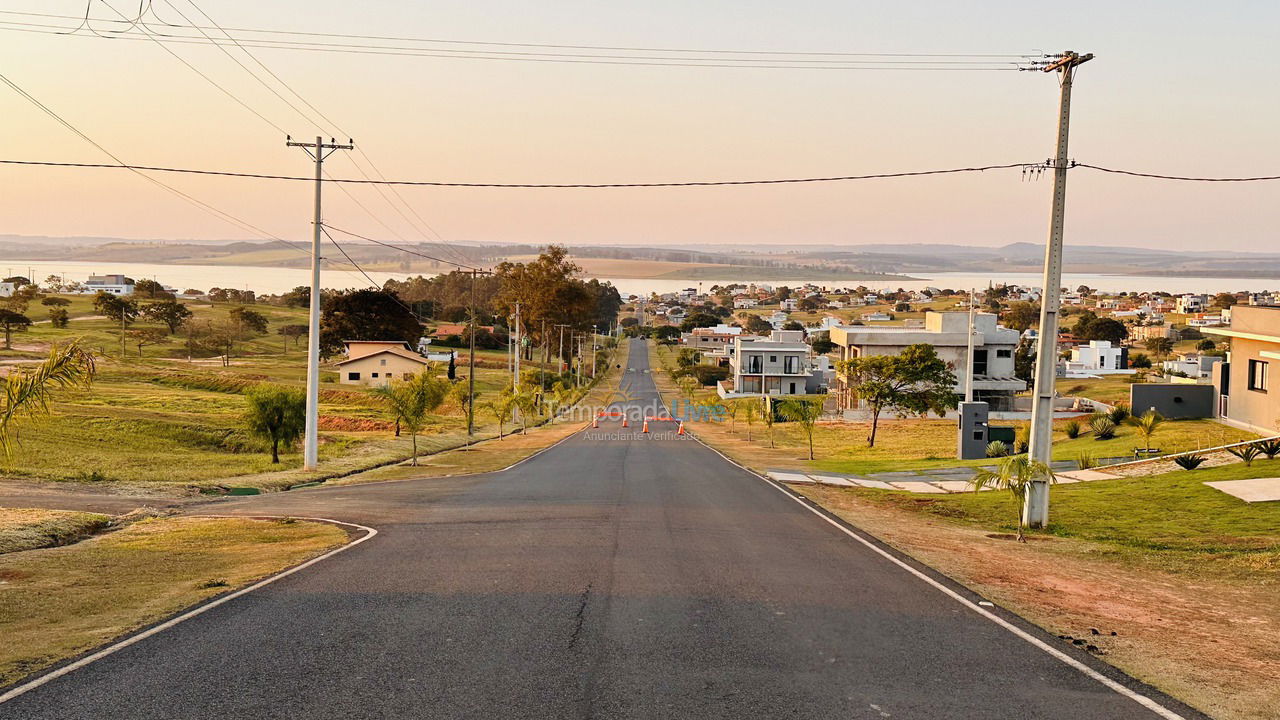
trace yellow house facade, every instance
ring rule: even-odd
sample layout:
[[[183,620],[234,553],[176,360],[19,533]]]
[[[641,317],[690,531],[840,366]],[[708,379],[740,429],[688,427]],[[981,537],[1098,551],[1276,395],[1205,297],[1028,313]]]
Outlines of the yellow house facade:
[[[340,383],[370,386],[386,385],[393,379],[408,379],[430,365],[430,361],[410,349],[406,343],[395,341],[347,341],[347,358],[337,363]]]

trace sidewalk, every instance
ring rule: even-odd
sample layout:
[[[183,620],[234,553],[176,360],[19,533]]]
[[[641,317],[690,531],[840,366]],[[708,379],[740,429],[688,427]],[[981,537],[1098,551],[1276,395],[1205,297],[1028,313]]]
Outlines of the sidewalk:
[[[909,470],[858,475],[826,472],[800,472],[792,470],[768,470],[766,474],[776,481],[791,484],[821,484],[842,487],[860,487],[887,490],[903,490],[915,493],[932,493],[937,494],[969,492],[973,489],[970,482],[976,473],[978,467],[955,467],[915,471]],[[1065,484],[1118,478],[1119,476],[1095,470],[1074,470],[1076,463],[1072,461],[1056,461],[1051,464],[1059,484]],[[983,467],[994,469],[993,465]]]

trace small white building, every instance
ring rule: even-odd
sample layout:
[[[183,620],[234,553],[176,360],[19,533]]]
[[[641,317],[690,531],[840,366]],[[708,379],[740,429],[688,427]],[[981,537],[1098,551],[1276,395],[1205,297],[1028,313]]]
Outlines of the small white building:
[[[1162,363],[1163,369],[1169,373],[1181,373],[1191,378],[1203,379],[1212,377],[1213,366],[1225,359],[1220,356],[1193,354],[1188,353]]]
[[[890,321],[893,319],[891,315],[883,312],[872,312],[868,313],[863,313],[860,318],[865,322],[885,322]]]
[[[11,297],[17,289],[16,284],[11,282],[0,282],[0,297]]]
[[[1066,364],[1066,377],[1086,377],[1110,374],[1132,374],[1136,371],[1128,368],[1128,348],[1114,346],[1110,341],[1094,340],[1086,344],[1071,349],[1071,358]]]
[[[748,309],[756,307],[758,304],[758,300],[751,297],[736,297],[733,302],[735,309]]]
[[[1208,299],[1206,295],[1198,294],[1188,294],[1177,297],[1175,301],[1175,312],[1181,314],[1191,314],[1203,312],[1206,308],[1208,304]]]
[[[779,304],[781,309],[785,311],[794,311],[798,309],[798,301],[794,298],[788,298],[781,300]]]
[[[829,371],[829,360],[824,359],[822,367],[815,367],[809,358],[811,348],[802,341],[792,341],[792,337],[783,333],[776,333],[769,339],[735,338],[729,362],[732,373],[732,385],[727,380],[719,385],[718,392],[721,397],[728,398],[767,395],[798,395],[818,393]]]

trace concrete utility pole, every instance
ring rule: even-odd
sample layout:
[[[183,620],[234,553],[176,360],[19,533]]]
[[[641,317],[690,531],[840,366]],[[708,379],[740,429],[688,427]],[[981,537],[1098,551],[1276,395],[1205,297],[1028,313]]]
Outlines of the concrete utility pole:
[[[976,316],[975,299],[975,292],[971,288],[969,296],[969,307],[968,330],[966,362],[964,389],[964,403],[970,403],[974,402],[974,385],[973,380],[975,340],[975,320]]]
[[[592,360],[591,377],[593,380],[596,376],[596,356],[597,326],[593,324],[592,328],[591,343]]]
[[[288,147],[301,147],[315,162],[315,180],[311,284],[310,295],[306,411],[304,441],[304,470],[315,470],[318,463],[318,418],[320,285],[322,218],[322,205],[323,161],[338,149],[353,150],[353,141],[349,140],[347,144],[336,144],[332,138],[327,144],[318,135],[313,143],[294,142],[288,135],[285,142]]]
[[[1060,108],[1058,122],[1057,147],[1053,164],[1054,176],[1051,220],[1045,258],[1036,362],[1036,369],[1029,450],[1030,459],[1048,464],[1052,458],[1052,431],[1057,359],[1057,342],[1063,250],[1071,92],[1075,68],[1093,58],[1092,54],[1082,55],[1066,50],[1058,58],[1042,66],[1043,72],[1060,72]],[[1049,519],[1049,484],[1045,481],[1035,481],[1029,489],[1023,511],[1024,522],[1030,527],[1046,527]]]
[[[522,351],[522,343],[520,319],[520,304],[518,301],[515,306],[515,350],[514,363],[513,390],[518,390],[520,375],[520,367]]]
[[[468,446],[474,433],[475,368],[475,352],[476,318],[475,300],[476,282],[478,271],[473,269],[471,274],[470,303],[470,326],[468,388],[467,426]]]

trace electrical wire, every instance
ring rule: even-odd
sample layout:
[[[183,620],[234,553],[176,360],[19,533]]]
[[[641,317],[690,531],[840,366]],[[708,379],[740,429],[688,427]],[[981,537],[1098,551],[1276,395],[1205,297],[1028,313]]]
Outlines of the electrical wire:
[[[939,53],[804,51],[747,49],[721,49],[590,45],[485,41],[361,34],[294,31],[236,27],[216,28],[220,30],[256,34],[374,41],[379,42],[411,42],[425,44],[464,45],[498,47],[538,48],[560,50],[586,50],[616,52],[657,52],[713,55],[750,55],[773,56],[876,58],[924,58],[947,59],[960,58],[1025,59],[1040,57],[1041,53]],[[78,21],[83,18],[76,16],[16,11],[0,11],[0,14]],[[148,9],[159,23],[173,29],[216,29],[192,25],[188,26],[167,22],[157,14],[148,2]],[[105,21],[119,23],[124,21],[115,20]]]
[[[459,262],[448,260],[408,248],[399,246],[372,238],[339,228],[331,224],[325,223],[322,227],[333,230],[345,235],[382,246],[441,263],[479,272],[488,273],[488,270]]]
[[[346,178],[330,178],[327,182],[358,185],[393,185],[413,187],[439,187],[517,189],[601,189],[734,186],[821,183],[943,175],[1038,167],[1044,163],[1007,163],[992,165],[954,168],[853,175],[792,178],[707,181],[628,182],[610,183],[512,183],[358,179]],[[18,160],[0,159],[0,164],[74,168],[122,169],[254,179],[316,182],[312,177],[140,165]]]
[[[1170,175],[1117,169],[1082,163],[1072,163],[1072,167],[1077,167],[1095,170],[1107,173],[1153,179],[1192,182],[1232,183],[1280,180],[1280,175],[1241,177],[1203,177]]]

